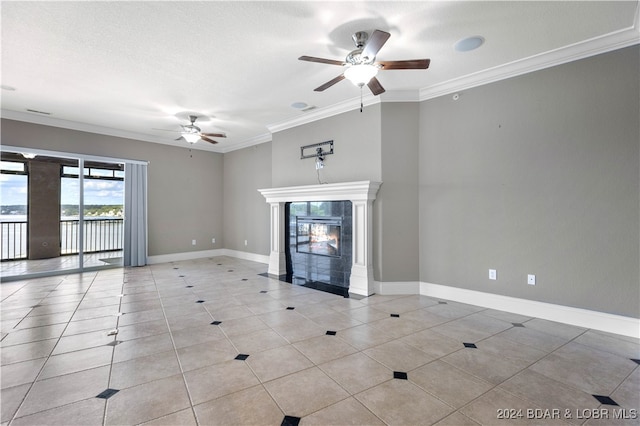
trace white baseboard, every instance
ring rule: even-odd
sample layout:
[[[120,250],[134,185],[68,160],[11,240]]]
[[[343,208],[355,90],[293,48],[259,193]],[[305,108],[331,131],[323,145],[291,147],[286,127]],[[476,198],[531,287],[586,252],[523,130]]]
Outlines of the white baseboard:
[[[209,250],[176,253],[161,255],[147,256],[147,264],[155,264],[189,260],[220,256],[227,256],[268,264],[270,256],[227,249],[213,249]]]
[[[382,295],[405,295],[420,294],[420,282],[416,281],[398,282],[383,282],[375,281],[374,284],[375,293]]]
[[[260,263],[267,264],[268,266],[270,257],[269,255],[263,255],[235,250],[227,249],[222,249],[224,255],[241,259],[253,261]]]
[[[381,291],[377,294],[417,294],[459,302],[533,317],[626,336],[640,338],[640,319],[590,310],[565,306],[494,294],[424,282],[376,282],[376,289]]]

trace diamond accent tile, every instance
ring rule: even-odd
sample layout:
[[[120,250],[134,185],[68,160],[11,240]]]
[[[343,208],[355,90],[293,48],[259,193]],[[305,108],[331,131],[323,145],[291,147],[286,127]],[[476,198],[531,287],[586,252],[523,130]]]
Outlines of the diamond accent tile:
[[[187,285],[186,288],[191,288],[194,286],[192,285]]]
[[[613,399],[608,396],[598,395],[591,395],[595,398],[602,404],[605,405],[609,405],[618,406],[620,405],[613,400]]]
[[[269,292],[265,290],[261,290],[263,291],[261,291],[259,292],[264,294]]]
[[[464,347],[467,348],[477,348],[477,346],[473,343],[463,343]]]
[[[512,323],[513,327],[526,327],[523,324],[519,323]]]
[[[390,317],[398,318],[401,316],[398,314],[390,314]]]
[[[327,332],[326,330],[326,335],[330,335],[334,336],[338,333],[336,331],[328,330]]]
[[[219,321],[216,321],[218,320],[212,322],[209,324],[214,325],[219,325],[223,322]]]
[[[243,361],[247,359],[250,356],[247,354],[239,354],[234,358],[237,360],[243,360]]]
[[[640,364],[640,359],[631,359],[631,361],[636,362],[634,363]]]
[[[96,396],[96,398],[107,399],[119,392],[119,390],[118,389],[114,389],[108,388]]]
[[[290,307],[292,306],[288,307],[287,306],[286,310],[293,310],[296,308],[294,307]]]
[[[394,371],[393,375],[394,377],[394,379],[407,380],[408,380],[408,376],[406,372],[402,372]]]
[[[248,281],[248,279],[247,278],[243,278],[243,279],[240,280],[242,281]]]
[[[290,416],[286,416],[286,414],[281,424],[281,426],[298,426],[301,420],[301,418],[300,417]]]
[[[195,302],[197,303],[203,303],[206,301],[202,300],[198,300],[198,301]]]

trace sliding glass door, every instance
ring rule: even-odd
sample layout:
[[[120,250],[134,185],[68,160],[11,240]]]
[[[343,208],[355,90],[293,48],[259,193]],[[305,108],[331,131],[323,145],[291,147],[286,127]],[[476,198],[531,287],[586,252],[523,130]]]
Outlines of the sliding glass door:
[[[124,227],[125,198],[125,163],[96,158],[72,158],[37,150],[36,154],[24,153],[2,147],[1,207],[2,211],[2,279],[46,275],[68,271],[82,271],[123,265],[123,253],[126,245]],[[146,230],[146,214],[144,214],[142,229]],[[146,261],[146,239],[143,256]],[[143,198],[146,203],[146,191]]]

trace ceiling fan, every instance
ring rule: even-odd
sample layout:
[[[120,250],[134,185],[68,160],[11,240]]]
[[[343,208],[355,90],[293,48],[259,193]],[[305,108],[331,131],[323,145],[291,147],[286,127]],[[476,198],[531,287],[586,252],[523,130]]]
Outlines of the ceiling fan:
[[[302,56],[298,58],[300,60],[347,67],[344,73],[318,87],[314,91],[321,92],[346,78],[361,88],[366,84],[374,95],[378,95],[386,91],[376,77],[377,71],[382,70],[419,69],[428,69],[431,59],[400,60],[396,61],[375,61],[376,55],[390,37],[390,33],[375,29],[369,38],[368,32],[360,31],[351,36],[357,48],[346,56],[345,61],[334,60],[307,56]]]
[[[182,129],[180,137],[175,140],[183,139],[192,144],[196,143],[200,139],[213,144],[217,144],[218,142],[214,140],[209,138],[210,137],[226,138],[226,135],[223,133],[202,133],[200,128],[195,125],[195,120],[196,121],[198,117],[194,115],[189,115],[190,124],[186,125],[181,125]]]

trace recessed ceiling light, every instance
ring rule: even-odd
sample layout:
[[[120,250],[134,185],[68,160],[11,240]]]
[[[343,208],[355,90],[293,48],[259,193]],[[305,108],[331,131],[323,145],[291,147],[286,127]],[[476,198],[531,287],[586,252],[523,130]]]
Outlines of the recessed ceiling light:
[[[8,85],[0,85],[1,90],[14,91],[16,90],[16,88]]]
[[[480,47],[485,41],[484,37],[480,36],[473,36],[462,39],[458,41],[454,44],[454,50],[461,52],[466,52],[474,50]]]
[[[295,109],[299,109],[301,110],[306,108],[307,106],[308,108],[308,104],[304,102],[295,102],[291,104],[291,107]]]

